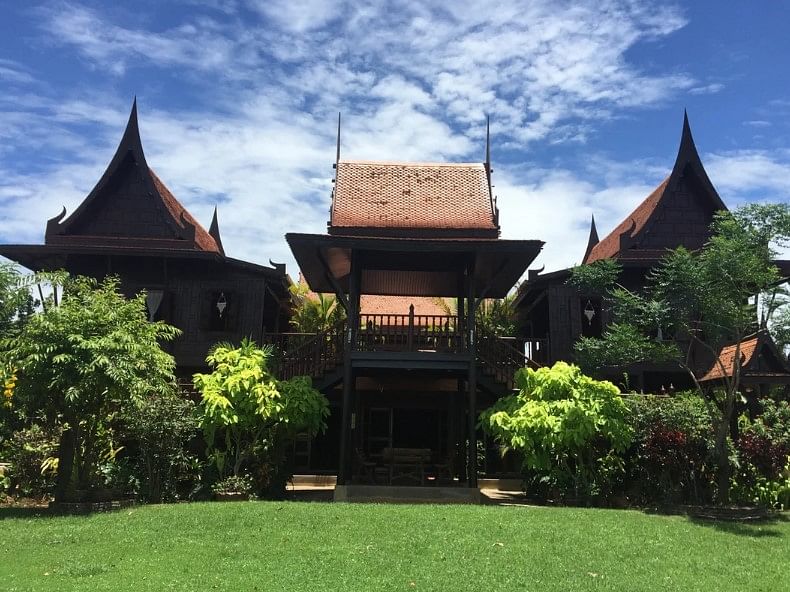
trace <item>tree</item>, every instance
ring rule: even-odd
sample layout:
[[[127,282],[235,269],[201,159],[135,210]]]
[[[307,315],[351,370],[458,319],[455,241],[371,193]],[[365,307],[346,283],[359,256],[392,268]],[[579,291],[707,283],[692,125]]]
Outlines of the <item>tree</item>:
[[[33,313],[35,303],[28,288],[28,284],[19,273],[17,268],[13,264],[5,263],[0,263],[0,337],[7,338],[19,331],[28,317]]]
[[[338,303],[337,298],[333,295],[312,293],[307,285],[303,283],[291,285],[290,291],[295,304],[290,322],[292,326],[296,331],[304,333],[313,333],[326,332],[345,317],[345,310]]]
[[[515,381],[518,393],[503,398],[481,415],[481,427],[500,442],[524,455],[524,468],[528,471],[536,472],[541,481],[551,481],[552,485],[561,488],[572,487],[575,495],[589,495],[606,486],[601,477],[622,461],[617,455],[625,451],[630,443],[631,434],[625,419],[626,407],[619,395],[619,390],[611,382],[597,381],[583,374],[578,367],[558,361],[552,368],[545,367],[535,370],[527,367],[516,372]]]
[[[597,279],[597,288],[609,298],[615,322],[604,333],[602,339],[582,338],[576,344],[576,357],[591,367],[622,366],[632,362],[674,360],[687,372],[700,394],[710,402],[715,411],[715,461],[717,468],[718,500],[723,503],[728,502],[731,471],[728,438],[737,400],[740,395],[742,359],[740,349],[743,339],[758,328],[758,294],[771,291],[780,281],[780,274],[773,262],[777,246],[785,246],[790,238],[790,208],[784,205],[751,205],[734,212],[718,212],[713,220],[711,240],[696,254],[682,247],[669,252],[649,275],[645,293],[637,294],[617,285],[612,263],[598,263],[573,269],[571,282],[578,287],[590,285],[590,278]],[[700,369],[697,355],[718,364],[723,376],[721,389],[706,389],[699,383]],[[718,355],[722,347],[733,343],[735,350],[731,367],[726,367]],[[673,343],[660,342],[663,336],[674,337]],[[764,308],[767,314],[772,313],[770,304]]]
[[[76,489],[89,490],[95,483],[95,471],[114,416],[125,407],[137,405],[151,393],[169,393],[175,386],[173,357],[161,349],[160,342],[173,339],[180,333],[178,329],[160,322],[149,324],[144,293],[128,300],[119,291],[119,279],[109,278],[100,283],[90,278],[75,277],[64,280],[62,301],[56,307],[53,300],[43,311],[31,316],[18,335],[6,343],[5,357],[16,369],[18,377],[16,389],[21,404],[62,420],[64,429],[60,444],[58,482],[55,499],[62,501]]]
[[[313,388],[308,377],[297,377],[287,381],[277,381],[268,369],[268,360],[271,354],[271,348],[258,348],[253,341],[244,339],[238,348],[226,343],[216,345],[205,359],[212,369],[211,373],[194,375],[194,383],[201,395],[203,412],[202,425],[210,451],[217,465],[221,478],[225,477],[229,467],[233,477],[239,477],[245,464],[250,460],[257,446],[264,445],[271,451],[279,451],[278,444],[302,431],[312,437],[325,427],[324,419],[328,414],[328,404],[325,397]]]

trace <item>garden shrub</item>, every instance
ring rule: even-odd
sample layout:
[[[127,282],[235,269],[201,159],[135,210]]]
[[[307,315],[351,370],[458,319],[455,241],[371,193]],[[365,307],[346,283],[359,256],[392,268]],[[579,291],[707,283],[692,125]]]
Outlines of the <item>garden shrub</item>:
[[[499,442],[523,454],[523,467],[529,491],[540,495],[581,500],[605,497],[615,488],[622,472],[622,454],[631,442],[631,432],[626,420],[627,409],[617,388],[611,382],[595,380],[583,374],[578,367],[560,361],[552,367],[535,370],[528,368],[518,370],[515,380],[519,393],[501,399],[481,415],[482,428]]]
[[[184,498],[194,487],[199,478],[200,465],[196,456],[187,450],[187,445],[198,434],[199,420],[196,415],[194,402],[176,393],[153,394],[141,402],[138,408],[124,418],[125,430],[135,450],[128,457],[132,465],[134,475],[139,484],[139,494],[144,500],[156,503]]]
[[[713,423],[706,402],[694,393],[686,392],[670,397],[644,396],[627,396],[628,420],[634,435],[633,443],[626,456],[626,473],[625,488],[630,502],[639,504],[650,503],[679,503],[683,502],[706,503],[711,501],[714,493],[715,467],[713,463],[714,433]]]
[[[228,344],[219,344],[207,355],[207,361],[212,370],[211,374],[194,374],[194,383],[201,396],[202,420],[201,425],[206,439],[209,455],[217,471],[216,478],[222,480],[229,476],[238,477],[252,476],[256,489],[284,487],[285,481],[290,476],[287,468],[283,469],[287,456],[285,452],[288,443],[300,432],[313,436],[325,428],[325,419],[329,412],[327,399],[313,387],[308,377],[296,377],[286,381],[277,381],[269,367],[271,348],[258,348],[254,342],[244,339],[238,348]]]
[[[19,496],[28,497],[38,497],[50,494],[53,490],[57,467],[56,459],[58,451],[58,444],[60,433],[59,429],[33,424],[28,427],[18,431],[5,443],[3,456],[10,464],[10,469],[6,477],[9,492]]]
[[[743,503],[753,503],[770,507],[790,507],[790,405],[787,401],[775,402],[769,399],[765,399],[760,402],[762,413],[752,421],[745,416],[741,417],[739,423],[740,431],[736,446],[738,462],[733,479],[733,491],[735,499]]]

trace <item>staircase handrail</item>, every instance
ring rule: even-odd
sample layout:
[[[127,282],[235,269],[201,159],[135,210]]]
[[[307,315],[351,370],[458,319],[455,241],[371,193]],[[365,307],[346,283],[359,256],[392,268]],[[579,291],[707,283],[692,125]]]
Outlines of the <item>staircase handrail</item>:
[[[504,339],[484,327],[477,325],[478,343],[476,350],[478,362],[483,370],[488,372],[499,382],[506,385],[509,391],[514,388],[514,375],[517,370],[524,367],[539,368],[539,364],[530,358],[523,352],[515,348]]]
[[[281,349],[282,360],[279,370],[280,378],[287,379],[297,376],[306,375],[313,378],[321,376],[328,370],[338,364],[342,357],[345,340],[346,320],[342,319],[326,330],[316,333],[313,338],[308,340],[291,350]]]

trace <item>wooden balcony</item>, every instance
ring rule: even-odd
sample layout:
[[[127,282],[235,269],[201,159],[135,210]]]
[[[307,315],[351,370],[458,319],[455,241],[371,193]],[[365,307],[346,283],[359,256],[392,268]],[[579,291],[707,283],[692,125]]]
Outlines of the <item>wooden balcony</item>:
[[[451,315],[417,315],[411,314],[362,314],[351,354],[355,367],[397,367],[465,369],[469,362],[468,332],[460,330],[457,318]],[[275,346],[274,360],[281,378],[300,375],[318,377],[337,372],[342,362],[348,339],[347,324],[343,321],[324,333],[279,333],[266,336],[266,342]],[[482,373],[512,389],[515,370],[528,366],[537,367],[548,362],[548,339],[500,337],[479,328],[477,332],[476,358]]]
[[[410,352],[426,352],[461,353],[467,351],[466,335],[459,330],[456,316],[447,315],[416,315],[412,312],[408,314],[361,314],[357,337],[355,351]]]

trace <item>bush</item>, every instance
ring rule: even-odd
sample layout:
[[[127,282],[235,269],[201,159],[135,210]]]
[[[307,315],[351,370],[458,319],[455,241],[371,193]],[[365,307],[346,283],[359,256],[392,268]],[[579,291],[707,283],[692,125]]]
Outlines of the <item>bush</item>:
[[[29,427],[16,432],[6,443],[4,455],[11,465],[7,475],[8,490],[16,495],[28,497],[36,497],[46,495],[52,492],[54,485],[57,468],[56,460],[60,430],[34,424]]]
[[[706,403],[694,393],[686,392],[671,397],[637,396],[627,397],[628,421],[634,434],[633,444],[626,455],[626,473],[625,488],[630,501],[636,503],[679,503],[683,502],[708,503],[713,499],[713,483],[715,479],[715,467],[713,463],[714,435],[713,423]]]
[[[125,417],[126,430],[137,450],[130,457],[134,474],[139,482],[140,495],[147,501],[155,503],[183,498],[195,485],[200,467],[195,456],[188,453],[185,446],[198,434],[199,420],[196,415],[194,402],[177,394],[154,394],[143,401],[139,407]]]
[[[537,485],[539,494],[588,500],[607,497],[615,487],[622,471],[622,454],[630,444],[631,434],[625,419],[626,409],[618,389],[610,382],[595,380],[581,373],[578,367],[558,361],[552,368],[522,369],[516,373],[517,394],[502,399],[481,415],[481,424],[498,442],[524,454],[523,468],[527,479],[533,487]]]
[[[762,412],[753,422],[743,415],[739,421],[740,433],[736,446],[738,461],[733,478],[733,491],[735,499],[743,503],[751,503],[771,507],[790,507],[790,404],[786,401],[777,403],[768,399],[760,401]]]

